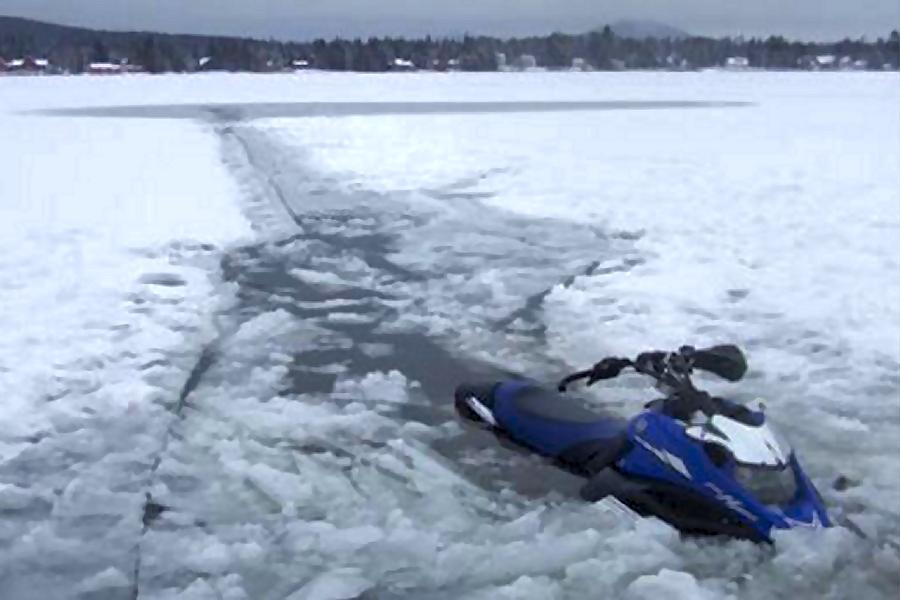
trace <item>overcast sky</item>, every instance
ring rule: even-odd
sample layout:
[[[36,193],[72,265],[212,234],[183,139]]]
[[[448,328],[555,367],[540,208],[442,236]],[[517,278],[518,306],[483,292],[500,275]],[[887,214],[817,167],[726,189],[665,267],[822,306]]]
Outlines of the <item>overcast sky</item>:
[[[466,32],[500,35],[517,35],[561,31],[575,33],[621,19],[653,19],[700,35],[764,35],[778,33],[794,37],[819,40],[862,36],[885,36],[900,24],[900,0],[442,0],[0,0],[0,14],[33,18],[83,26],[116,29],[237,35],[286,39],[307,39],[313,37],[387,35],[454,35]]]

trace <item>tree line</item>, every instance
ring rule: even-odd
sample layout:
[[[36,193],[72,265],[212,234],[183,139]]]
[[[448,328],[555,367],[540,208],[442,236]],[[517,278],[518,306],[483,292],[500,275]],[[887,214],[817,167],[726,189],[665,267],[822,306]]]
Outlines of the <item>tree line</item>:
[[[809,67],[808,58],[823,55],[845,56],[868,69],[897,68],[900,63],[900,36],[896,30],[878,40],[846,39],[831,43],[796,41],[778,35],[765,38],[716,38],[693,36],[661,39],[655,38],[634,39],[617,36],[609,27],[579,35],[561,34],[508,39],[467,35],[460,38],[431,38],[411,39],[391,37],[290,42],[227,37],[130,32],[110,32],[54,25],[21,19],[0,17],[0,58],[29,56],[47,58],[58,71],[84,73],[92,62],[128,62],[150,72],[189,72],[205,69],[260,72],[291,69],[297,64],[325,70],[380,72],[411,64],[415,69],[456,69],[470,71],[497,71],[500,54],[512,65],[522,55],[532,56],[537,65],[548,68],[570,68],[575,58],[598,70],[635,69],[694,69],[724,65],[729,57],[745,57],[750,68],[793,69]]]

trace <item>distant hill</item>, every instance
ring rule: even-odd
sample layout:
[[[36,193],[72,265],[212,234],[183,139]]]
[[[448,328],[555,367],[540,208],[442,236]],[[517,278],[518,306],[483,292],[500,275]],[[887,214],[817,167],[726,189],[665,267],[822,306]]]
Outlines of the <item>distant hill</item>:
[[[124,39],[134,35],[134,33],[124,32],[101,31],[78,27],[50,23],[16,17],[4,16],[0,15],[0,39],[10,45],[18,44],[27,46],[31,49],[41,48],[46,53],[61,43],[92,43],[98,35],[116,39]]]
[[[196,70],[200,57],[211,56],[216,58],[216,68],[228,70],[244,70],[261,71],[283,65],[288,56],[299,53],[292,45],[244,38],[182,34],[166,34],[137,31],[108,31],[54,24],[27,19],[0,15],[0,58],[7,59],[26,56],[48,58],[56,69],[77,73],[84,71],[89,63],[127,60],[134,64],[141,64],[151,72]]]
[[[64,33],[73,33],[79,31],[89,34],[89,30],[66,26],[52,24],[23,18],[6,16],[0,15],[0,36],[6,36],[19,35],[23,36],[58,35]]]
[[[616,36],[624,38],[639,39],[652,38],[663,39],[667,38],[676,39],[683,39],[691,36],[690,34],[680,29],[660,22],[649,20],[621,20],[610,24],[610,28]]]

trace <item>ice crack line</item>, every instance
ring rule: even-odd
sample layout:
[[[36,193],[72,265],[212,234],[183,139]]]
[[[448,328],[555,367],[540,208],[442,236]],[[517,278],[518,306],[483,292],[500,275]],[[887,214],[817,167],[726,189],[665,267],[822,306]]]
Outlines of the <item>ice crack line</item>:
[[[301,227],[301,217],[291,206],[285,194],[281,188],[269,173],[259,162],[252,149],[248,141],[237,132],[234,127],[229,125],[221,128],[220,133],[223,137],[232,139],[239,145],[243,152],[247,163],[256,175],[262,177],[266,185],[278,201],[294,222],[294,223]]]
[[[159,448],[154,457],[148,474],[144,501],[141,518],[141,531],[136,545],[132,577],[131,600],[139,600],[141,589],[141,573],[143,554],[143,544],[147,533],[156,521],[169,508],[154,499],[151,491],[156,483],[158,470],[169,448],[174,429],[180,421],[185,407],[192,393],[196,390],[204,376],[215,362],[222,340],[228,335],[221,331],[217,338],[204,347],[180,391],[176,402],[171,410],[171,419]],[[257,160],[249,143],[238,134],[232,125],[222,125],[217,128],[218,134],[227,140],[233,140],[242,150],[244,164],[250,167],[253,176],[262,179],[268,189],[263,195],[276,198],[280,204],[296,225],[300,226],[301,218],[291,207],[282,190]],[[214,114],[217,121],[227,121],[229,115]]]
[[[217,353],[218,340],[214,340],[204,348],[180,391],[177,402],[172,410],[172,418],[164,436],[160,447],[153,460],[152,465],[148,474],[144,505],[142,511],[142,529],[136,546],[131,599],[138,600],[140,593],[140,577],[143,539],[152,523],[168,508],[155,502],[150,491],[153,487],[158,469],[172,437],[172,430],[180,418],[184,408],[191,393],[196,389],[204,375],[213,364]]]

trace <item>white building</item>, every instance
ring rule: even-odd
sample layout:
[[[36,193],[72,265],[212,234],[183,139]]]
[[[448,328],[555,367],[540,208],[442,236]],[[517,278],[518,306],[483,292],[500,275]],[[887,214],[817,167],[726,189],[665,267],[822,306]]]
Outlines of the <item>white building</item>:
[[[415,64],[411,60],[407,59],[400,58],[396,58],[392,61],[391,66],[392,70],[399,71],[410,71],[415,70]]]
[[[725,62],[724,68],[734,70],[741,70],[749,68],[749,60],[747,57],[739,56],[733,57],[728,57]]]
[[[91,74],[106,75],[118,74],[122,73],[122,65],[108,62],[93,62],[88,65],[87,72]]]
[[[828,69],[835,68],[838,62],[836,55],[820,55],[815,57],[815,62],[818,67],[824,69]]]
[[[576,57],[572,59],[572,64],[570,70],[573,71],[589,71],[593,70],[592,66],[584,58]]]
[[[533,70],[537,69],[537,63],[536,58],[532,55],[528,54],[524,54],[519,56],[515,64],[516,67],[521,70]]]

